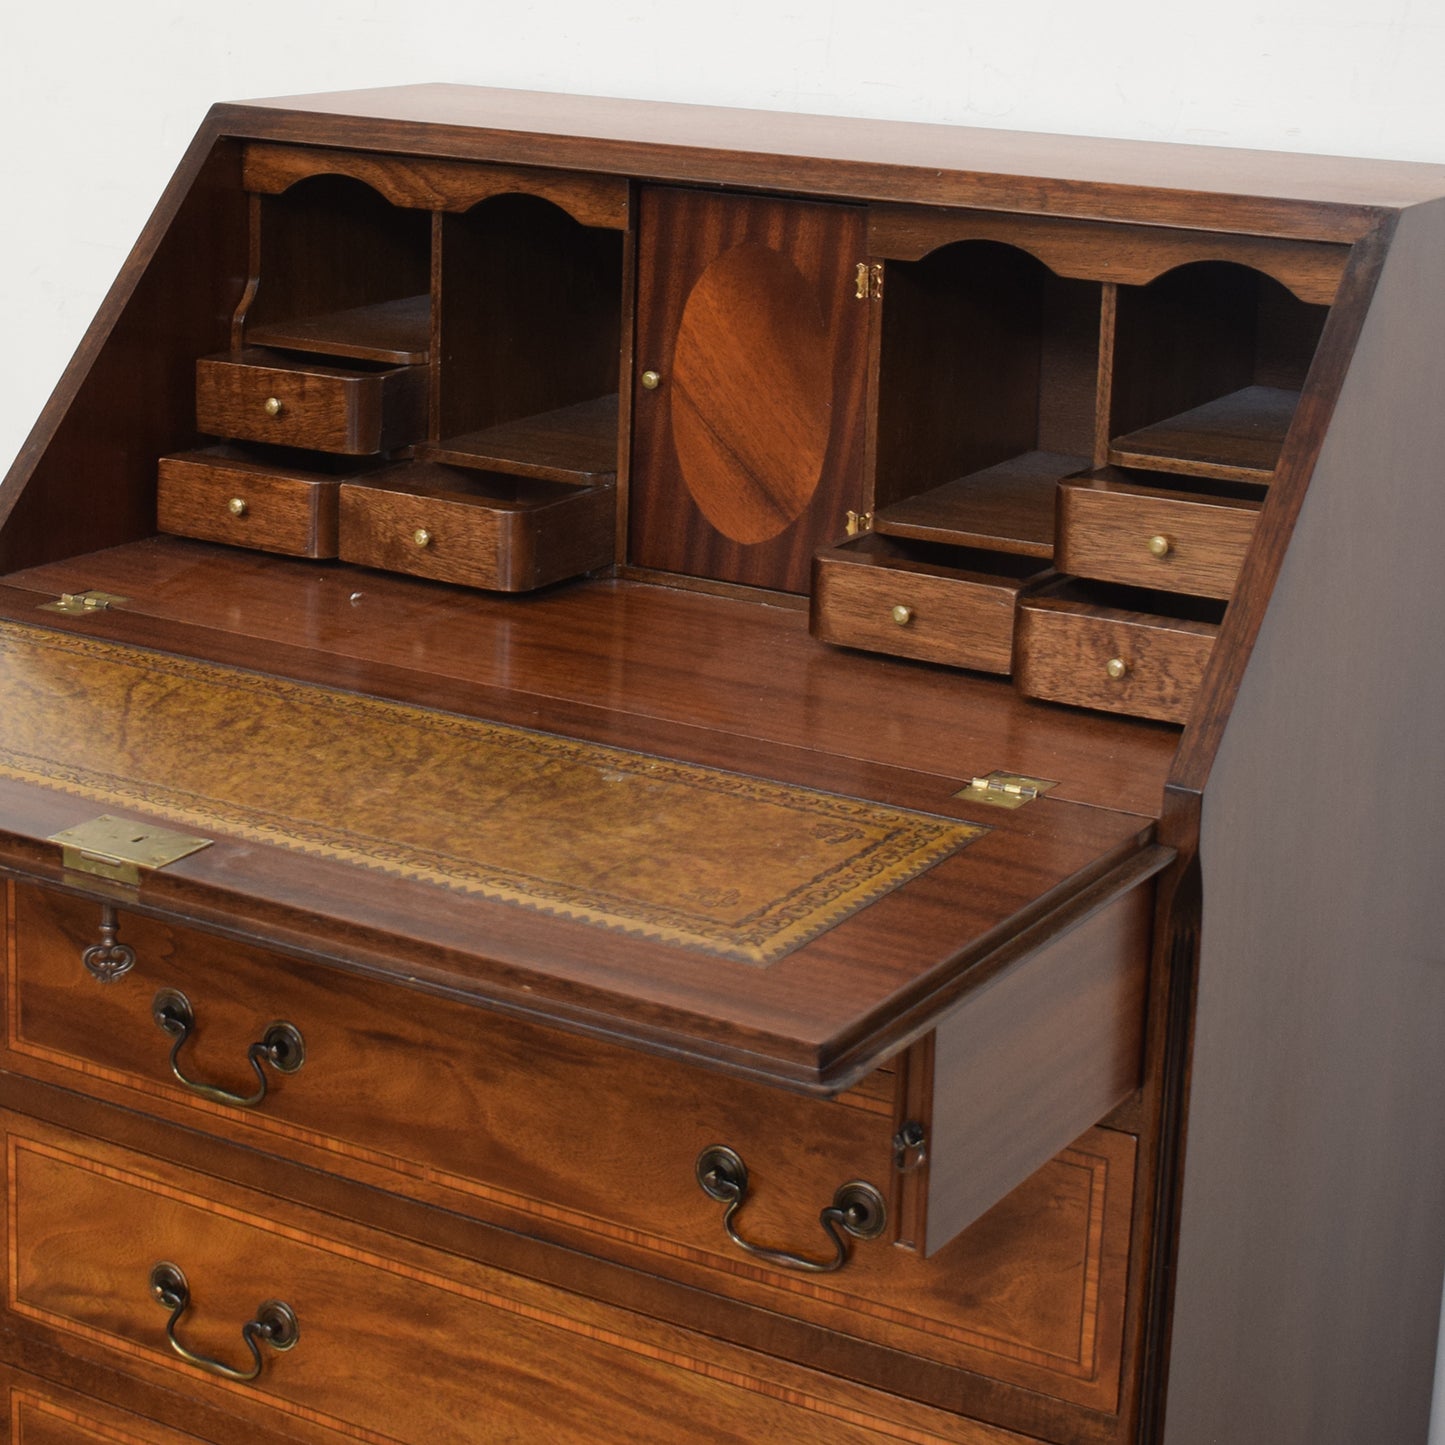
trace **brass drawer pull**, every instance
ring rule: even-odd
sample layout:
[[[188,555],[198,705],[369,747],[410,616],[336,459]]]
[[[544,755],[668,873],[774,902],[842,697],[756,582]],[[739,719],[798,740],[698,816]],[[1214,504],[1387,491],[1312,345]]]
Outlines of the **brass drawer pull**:
[[[294,1347],[299,1337],[299,1325],[294,1311],[284,1301],[268,1300],[259,1305],[253,1318],[242,1326],[242,1337],[252,1357],[251,1367],[240,1369],[189,1349],[177,1338],[176,1327],[190,1302],[189,1285],[183,1272],[177,1265],[162,1261],[153,1266],[148,1280],[152,1297],[171,1312],[165,1328],[167,1340],[175,1354],[185,1361],[207,1372],[229,1380],[243,1383],[253,1381],[261,1374],[263,1363],[258,1341],[263,1341],[277,1351],[287,1351]]]
[[[178,990],[164,988],[155,995],[151,1014],[162,1031],[175,1038],[169,1060],[172,1074],[189,1090],[212,1102],[247,1108],[259,1105],[267,1096],[270,1081],[262,1066],[264,1061],[279,1073],[290,1074],[299,1070],[306,1059],[304,1041],[299,1031],[289,1023],[275,1022],[267,1028],[261,1040],[250,1045],[247,1058],[257,1077],[258,1086],[252,1094],[244,1095],[189,1078],[180,1068],[179,1055],[195,1026],[195,1012],[188,998]]]
[[[116,908],[111,905],[101,905],[100,941],[84,949],[81,955],[82,964],[90,974],[103,983],[112,981],[130,970],[136,962],[135,949],[118,941],[119,920]]]
[[[839,1186],[832,1203],[821,1211],[818,1219],[835,1247],[832,1259],[816,1260],[790,1252],[753,1244],[740,1236],[734,1222],[748,1195],[748,1171],[740,1155],[726,1146],[714,1145],[701,1151],[694,1169],[699,1184],[708,1196],[726,1204],[722,1223],[730,1239],[746,1253],[771,1265],[811,1273],[828,1273],[840,1269],[849,1259],[849,1244],[844,1235],[863,1240],[878,1238],[885,1230],[887,1213],[884,1198],[874,1186],[863,1181],[852,1181]]]
[[[284,409],[284,404],[279,398],[272,396],[266,399],[263,406],[263,410],[268,417],[275,418],[279,416]]]

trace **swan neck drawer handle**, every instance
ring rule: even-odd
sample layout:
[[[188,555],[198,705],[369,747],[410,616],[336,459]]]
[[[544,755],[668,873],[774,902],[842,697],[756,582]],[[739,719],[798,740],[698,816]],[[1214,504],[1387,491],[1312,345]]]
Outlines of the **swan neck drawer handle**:
[[[748,1195],[748,1170],[738,1153],[723,1145],[713,1145],[700,1152],[694,1169],[699,1185],[708,1196],[726,1205],[722,1224],[733,1243],[754,1258],[774,1266],[809,1273],[829,1273],[838,1270],[849,1260],[850,1239],[869,1240],[879,1237],[886,1230],[887,1214],[885,1199],[873,1185],[863,1181],[851,1181],[838,1187],[832,1202],[820,1212],[819,1221],[834,1246],[833,1256],[821,1260],[752,1243],[739,1234],[735,1221]]]
[[[195,1026],[195,1011],[190,1001],[180,990],[164,989],[156,993],[152,1006],[152,1017],[160,1029],[175,1040],[170,1053],[169,1062],[173,1076],[190,1091],[209,1101],[244,1108],[256,1107],[267,1097],[269,1078],[262,1063],[283,1074],[292,1074],[300,1069],[305,1059],[305,1045],[299,1030],[289,1023],[276,1022],[268,1026],[261,1040],[250,1045],[246,1056],[257,1078],[257,1087],[251,1094],[245,1095],[187,1077],[178,1059]]]
[[[294,1347],[299,1337],[299,1325],[294,1311],[283,1301],[267,1300],[257,1307],[254,1317],[242,1326],[241,1333],[253,1361],[248,1368],[238,1368],[191,1350],[179,1340],[175,1329],[190,1303],[189,1285],[183,1272],[177,1265],[163,1261],[153,1265],[149,1278],[150,1293],[155,1300],[171,1312],[165,1330],[167,1340],[174,1353],[188,1363],[221,1378],[242,1383],[256,1380],[262,1371],[261,1341],[276,1351],[287,1351]]]

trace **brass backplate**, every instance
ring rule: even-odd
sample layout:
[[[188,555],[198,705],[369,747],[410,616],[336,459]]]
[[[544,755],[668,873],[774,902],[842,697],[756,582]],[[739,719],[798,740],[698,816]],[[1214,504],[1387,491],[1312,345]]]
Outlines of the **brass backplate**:
[[[139,884],[141,872],[158,869],[209,846],[213,840],[108,815],[101,816],[54,834],[47,840],[61,845],[63,867],[129,885]]]
[[[1056,781],[996,770],[983,777],[975,777],[967,787],[958,791],[954,796],[966,801],[1015,810],[1057,786]]]

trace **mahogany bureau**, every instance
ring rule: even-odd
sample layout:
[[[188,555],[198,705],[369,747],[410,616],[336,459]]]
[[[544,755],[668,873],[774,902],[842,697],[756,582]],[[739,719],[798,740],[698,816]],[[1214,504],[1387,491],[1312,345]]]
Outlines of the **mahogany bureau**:
[[[1445,169],[433,87],[220,106],[212,111],[0,493],[0,916],[3,920],[4,1441],[21,1442],[940,1441],[961,1445],[1423,1442],[1445,1245],[1441,536],[1445,534]]]

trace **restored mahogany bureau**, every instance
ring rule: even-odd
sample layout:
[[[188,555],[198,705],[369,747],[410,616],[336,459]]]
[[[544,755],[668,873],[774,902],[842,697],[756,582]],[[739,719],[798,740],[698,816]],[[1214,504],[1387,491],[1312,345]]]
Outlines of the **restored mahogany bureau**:
[[[0,493],[0,907],[5,925],[3,1438],[11,1442],[942,1441],[971,1445],[1423,1441],[1445,1244],[1441,551],[1445,503],[1445,169],[426,87],[216,108]]]

